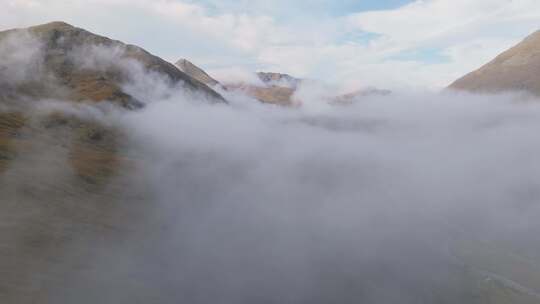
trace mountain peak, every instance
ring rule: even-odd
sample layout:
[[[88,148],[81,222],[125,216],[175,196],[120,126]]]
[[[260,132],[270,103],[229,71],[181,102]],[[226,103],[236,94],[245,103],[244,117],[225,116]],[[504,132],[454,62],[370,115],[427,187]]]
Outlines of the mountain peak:
[[[30,27],[32,29],[45,29],[43,30],[50,29],[71,28],[75,28],[74,26],[63,21],[53,21],[48,23],[47,23]]]
[[[181,71],[203,83],[212,87],[219,84],[219,82],[213,78],[202,69],[195,65],[187,59],[183,59],[178,60],[175,64]]]
[[[258,72],[257,75],[262,82],[266,84],[273,85],[295,88],[298,86],[301,81],[301,79],[296,78],[286,74],[271,72]]]
[[[143,71],[159,74],[170,80],[172,84],[182,84],[186,90],[201,93],[213,100],[224,101],[223,97],[204,84],[186,74],[168,62],[136,46],[127,44],[101,36],[60,21],[56,21],[23,29],[14,29],[0,32],[0,50],[2,45],[8,47],[5,58],[0,61],[0,86],[3,90],[4,99],[11,99],[21,96],[30,95],[76,101],[89,101],[94,102],[109,101],[127,108],[136,108],[142,105],[141,100],[124,91],[122,86],[133,78],[127,67],[126,60],[139,65]],[[18,63],[21,59],[11,55],[18,52],[32,56]],[[16,82],[10,81],[14,75],[22,75]],[[30,61],[36,64],[21,64]]]

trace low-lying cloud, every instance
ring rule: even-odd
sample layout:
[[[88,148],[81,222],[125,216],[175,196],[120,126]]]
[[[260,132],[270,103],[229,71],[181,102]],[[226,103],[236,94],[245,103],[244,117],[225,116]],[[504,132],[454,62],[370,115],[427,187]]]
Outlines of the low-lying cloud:
[[[221,302],[226,303],[266,302],[271,303],[417,303],[422,300],[473,303],[475,288],[461,272],[468,261],[456,262],[454,254],[461,240],[479,244],[485,241],[520,255],[536,257],[538,246],[532,241],[540,227],[537,223],[540,175],[537,153],[540,147],[536,140],[540,117],[540,108],[535,100],[519,95],[477,96],[447,92],[438,94],[398,93],[391,96],[364,97],[350,106],[303,107],[291,109],[261,105],[250,99],[230,99],[230,105],[209,105],[179,94],[171,94],[168,99],[155,101],[139,112],[126,114],[123,121],[129,130],[136,149],[142,149],[147,160],[145,170],[155,190],[156,216],[168,231],[152,240],[155,252],[146,257],[151,261],[164,259],[174,264],[165,271],[170,276],[157,278],[155,289],[168,284],[174,285],[173,298],[193,303]]]
[[[69,268],[58,275],[71,278],[50,299],[55,303],[133,302],[232,303],[481,303],[475,280],[486,275],[457,253],[463,241],[474,244],[488,243],[498,250],[535,260],[540,259],[536,237],[538,231],[540,170],[538,132],[540,125],[540,106],[534,98],[513,94],[479,96],[450,92],[436,94],[399,92],[389,96],[365,96],[346,106],[310,106],[323,103],[316,89],[301,108],[287,108],[265,105],[237,93],[226,95],[230,104],[213,104],[129,63],[130,78],[123,88],[146,105],[141,110],[120,112],[103,109],[103,116],[84,110],[102,120],[113,120],[127,137],[126,152],[135,156],[138,170],[133,174],[133,182],[148,199],[113,214],[129,233],[125,234],[111,230],[88,241],[82,248],[93,248],[91,259],[81,262],[87,267]],[[60,256],[78,260],[82,240],[73,243]],[[127,195],[136,189],[127,187],[121,190]],[[116,58],[101,54],[96,60]],[[106,243],[98,240],[109,237],[114,240]]]

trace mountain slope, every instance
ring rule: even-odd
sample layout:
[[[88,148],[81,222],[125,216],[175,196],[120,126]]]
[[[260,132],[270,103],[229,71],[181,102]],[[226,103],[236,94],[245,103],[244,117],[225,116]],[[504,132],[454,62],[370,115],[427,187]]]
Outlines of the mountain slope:
[[[128,135],[115,120],[102,118],[109,112],[115,113],[141,107],[160,91],[160,86],[166,85],[188,94],[198,95],[211,102],[225,102],[222,97],[204,84],[190,77],[171,64],[137,47],[94,34],[61,22],[54,22],[25,29],[14,29],[0,32],[0,226],[0,303],[88,303],[97,301],[82,299],[69,292],[73,274],[87,273],[92,278],[92,263],[98,255],[120,239],[128,238],[132,230],[144,224],[144,216],[152,207],[147,184],[137,184],[136,168],[142,163],[140,155],[133,156],[127,147]],[[140,293],[141,302],[171,302],[166,300],[156,301],[153,295]],[[126,284],[132,293],[142,289],[135,283]],[[135,88],[142,83],[142,93]],[[144,95],[145,91],[152,91],[152,95]]]
[[[135,109],[143,106],[153,95],[145,95],[129,86],[140,85],[148,91],[160,91],[159,86],[177,87],[188,93],[197,94],[212,102],[226,102],[221,96],[204,84],[194,79],[166,61],[138,47],[100,36],[62,22],[54,22],[23,29],[14,29],[0,32],[0,173],[12,167],[12,163],[27,156],[36,142],[44,138],[49,138],[47,145],[65,147],[70,157],[67,166],[87,182],[93,183],[115,173],[115,162],[118,158],[117,144],[123,140],[123,136],[112,127],[90,117],[83,117],[70,113],[69,104],[76,105],[81,102],[90,105],[101,103],[106,106],[112,104],[128,109]],[[51,106],[51,101],[60,103],[59,110],[39,108]]]
[[[98,102],[108,100],[127,108],[136,108],[141,106],[143,101],[137,99],[122,88],[125,83],[132,81],[136,72],[153,73],[167,78],[173,86],[181,83],[188,90],[205,95],[214,100],[224,101],[222,97],[204,84],[192,78],[164,60],[138,47],[100,36],[62,22],[53,22],[24,29],[16,29],[0,32],[0,87],[2,91],[0,98],[6,100],[18,98],[22,96],[61,99],[65,100]]]
[[[272,85],[284,87],[296,88],[302,81],[302,80],[291,76],[287,74],[268,72],[258,72],[257,75],[262,82],[268,85]]]
[[[285,106],[291,106],[295,104],[293,97],[303,83],[306,84],[305,79],[296,78],[288,74],[269,72],[257,72],[255,75],[260,82],[259,84],[243,82],[220,83],[201,68],[186,59],[180,59],[175,64],[178,68],[190,76],[212,87],[217,86],[227,91],[239,91],[264,103]],[[341,105],[350,104],[360,98],[371,96],[384,96],[393,93],[388,90],[383,90],[369,87],[369,88],[358,90],[345,94],[334,96],[325,96],[328,102],[332,104]],[[296,102],[301,103],[301,99]]]
[[[143,103],[122,88],[129,79],[122,67],[104,59],[110,52],[95,53],[104,50],[116,50],[118,62],[126,58],[136,66],[162,73],[172,80],[183,81],[188,89],[211,96],[220,97],[201,84],[184,75],[173,66],[139,48],[101,37],[63,23],[57,22],[34,27],[0,32],[0,211],[0,272],[3,278],[0,282],[0,303],[60,303],[52,297],[71,280],[66,274],[85,267],[97,252],[91,241],[100,238],[103,245],[114,234],[125,233],[130,228],[125,223],[141,209],[135,206],[144,202],[138,197],[123,198],[139,192],[136,187],[130,188],[123,178],[134,171],[136,160],[129,156],[125,147],[126,137],[120,129],[79,111],[84,108],[96,112],[96,103],[106,106],[112,104],[130,109],[141,107]],[[76,243],[83,244],[77,257],[65,256],[65,250]],[[89,66],[80,65],[91,55],[97,55]],[[77,58],[73,55],[82,53],[89,56]],[[58,108],[47,107],[58,104]],[[81,107],[80,102],[89,104]]]
[[[284,105],[293,105],[293,96],[302,81],[301,79],[295,78],[287,74],[263,72],[258,72],[256,76],[267,86],[250,86],[247,88],[247,92],[259,100],[265,103]]]
[[[289,106],[293,104],[292,96],[294,95],[295,89],[288,87],[281,86],[275,85],[263,86],[241,83],[236,84],[230,84],[225,86],[229,90],[236,90],[241,91],[247,95],[252,97],[258,100],[263,103],[281,105],[285,106]]]
[[[293,105],[293,96],[302,80],[298,79],[286,74],[263,72],[259,72],[255,74],[262,83],[262,85],[243,83],[238,83],[226,84],[225,87],[230,90],[239,90],[263,103],[280,105],[285,106],[289,106]]]
[[[220,83],[209,75],[202,69],[185,59],[179,59],[175,64],[180,70],[195,79],[211,87],[219,84]]]
[[[491,93],[507,91],[526,91],[536,95],[540,95],[540,31],[537,31],[515,46],[496,57],[493,61],[455,81],[449,88],[459,90],[484,93]]]
[[[175,64],[178,68],[191,77],[200,81],[211,87],[218,86],[224,90],[233,91],[239,91],[258,100],[263,103],[282,105],[292,105],[292,97],[298,86],[301,82],[301,80],[286,74],[260,72],[256,73],[257,78],[261,81],[262,85],[253,84],[241,82],[227,83],[221,83],[212,77],[201,68],[186,59],[180,59]]]

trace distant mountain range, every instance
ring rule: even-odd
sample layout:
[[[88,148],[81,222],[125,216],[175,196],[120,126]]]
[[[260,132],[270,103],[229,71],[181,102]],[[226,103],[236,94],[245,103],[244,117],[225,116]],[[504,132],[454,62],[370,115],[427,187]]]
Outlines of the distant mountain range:
[[[286,74],[258,72],[256,75],[263,85],[252,84],[244,82],[239,82],[221,83],[212,77],[201,68],[186,59],[181,59],[176,62],[176,66],[185,73],[194,78],[206,84],[211,87],[216,87],[228,91],[240,91],[264,103],[283,105],[292,105],[292,97],[295,91],[302,80],[298,79]]]
[[[271,72],[260,72],[254,73],[259,81],[260,79],[261,84],[256,84],[244,82],[227,82],[221,83],[212,77],[201,68],[186,59],[181,59],[177,61],[176,66],[185,73],[211,87],[215,87],[230,91],[239,91],[258,100],[262,103],[289,106],[303,102],[300,100],[295,100],[295,94],[300,87],[306,80],[294,77],[287,74]],[[353,102],[356,98],[374,95],[387,95],[392,92],[388,90],[382,90],[374,88],[368,88],[341,95],[329,97],[327,102],[337,104],[347,104]]]

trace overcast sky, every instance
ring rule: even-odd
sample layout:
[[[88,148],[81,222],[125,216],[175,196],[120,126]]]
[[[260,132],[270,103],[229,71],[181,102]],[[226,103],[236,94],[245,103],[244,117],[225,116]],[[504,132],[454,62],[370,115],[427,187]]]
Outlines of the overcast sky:
[[[357,87],[374,86],[385,88],[425,88],[436,89],[446,86],[456,78],[482,65],[529,34],[540,28],[540,0],[381,0],[189,0],[0,0],[2,7],[0,11],[0,29],[23,27],[55,20],[61,20],[103,35],[141,46],[153,53],[171,61],[186,57],[219,78],[232,73],[239,74],[245,71],[272,71],[289,73],[295,76],[322,80],[352,89]]]

